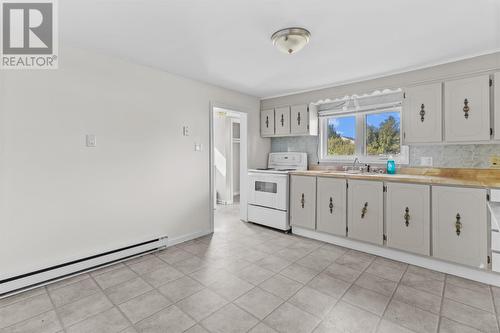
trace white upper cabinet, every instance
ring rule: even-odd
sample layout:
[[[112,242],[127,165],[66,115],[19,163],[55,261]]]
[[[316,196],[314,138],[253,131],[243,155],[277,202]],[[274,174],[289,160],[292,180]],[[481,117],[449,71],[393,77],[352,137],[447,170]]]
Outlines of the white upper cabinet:
[[[316,107],[312,105],[297,105],[291,106],[291,135],[317,135],[318,127],[318,120],[317,116]]]
[[[500,72],[494,74],[494,78],[493,82],[494,86],[494,105],[495,109],[494,114],[494,119],[495,123],[494,134],[495,140],[500,140]]]
[[[271,110],[265,110],[261,111],[261,135],[262,137],[275,135],[274,134],[275,130],[275,124],[274,122],[275,118],[274,113],[274,109],[269,109]]]
[[[442,142],[442,83],[436,83],[434,84],[422,85],[409,88],[406,89],[403,107],[403,138],[405,143],[417,143]]]
[[[290,107],[286,107],[276,108],[275,111],[275,129],[276,127],[275,134],[278,135],[285,135],[290,134]]]
[[[486,196],[487,192],[485,189],[452,187],[440,186],[433,186],[432,191],[433,248],[433,256],[442,259],[480,268],[487,268],[487,205]]]
[[[423,255],[430,255],[430,186],[426,185],[407,184],[399,183],[387,183],[386,210],[386,220],[387,246]]]
[[[308,105],[296,105],[291,107],[291,133],[300,135],[301,134],[307,134],[309,124],[308,123]]]
[[[316,106],[312,105],[303,104],[301,105],[287,106],[274,109],[264,110],[261,111],[261,136],[264,137],[295,136],[318,135],[318,114]]]
[[[475,77],[449,81],[445,81],[445,140],[449,142],[459,142],[486,141],[490,139],[490,111],[489,88],[489,75],[483,75]]]
[[[355,239],[373,243],[383,246],[383,183],[376,181],[349,180],[348,185],[348,237]]]

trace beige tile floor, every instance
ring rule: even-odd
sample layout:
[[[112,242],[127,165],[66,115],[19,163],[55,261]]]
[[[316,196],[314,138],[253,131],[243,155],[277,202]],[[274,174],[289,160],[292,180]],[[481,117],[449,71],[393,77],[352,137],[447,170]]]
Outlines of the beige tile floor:
[[[237,205],[220,208],[216,214],[216,229],[214,235],[205,237],[90,273],[85,274],[0,301],[0,332],[107,332],[254,332],[442,332],[499,332],[500,289],[436,272],[331,245],[294,236],[238,221]]]

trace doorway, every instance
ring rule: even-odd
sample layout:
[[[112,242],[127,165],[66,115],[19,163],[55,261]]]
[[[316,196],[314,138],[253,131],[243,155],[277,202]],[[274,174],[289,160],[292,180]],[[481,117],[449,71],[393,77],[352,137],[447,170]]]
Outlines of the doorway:
[[[235,110],[234,108],[213,104],[210,109],[210,168],[211,172],[210,187],[211,198],[210,199],[211,229],[214,230],[214,222],[215,218],[226,219],[225,223],[232,221],[247,220],[247,200],[246,196],[247,178],[247,113]]]

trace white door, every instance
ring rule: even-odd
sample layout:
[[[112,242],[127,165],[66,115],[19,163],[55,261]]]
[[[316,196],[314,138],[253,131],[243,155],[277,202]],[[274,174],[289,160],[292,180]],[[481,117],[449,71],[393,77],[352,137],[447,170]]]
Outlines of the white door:
[[[270,136],[274,135],[275,131],[275,121],[274,109],[269,109],[271,110],[265,110],[261,111],[261,136]]]
[[[500,140],[500,72],[498,72],[494,74],[494,78],[493,82],[494,86],[494,104],[495,108],[494,113],[494,119],[495,123],[494,132],[495,140]]]
[[[275,111],[275,120],[276,124],[275,125],[276,129],[275,134],[278,135],[285,135],[290,134],[290,107],[286,106],[288,107],[276,108]]]
[[[445,82],[445,141],[454,142],[485,141],[490,139],[490,114],[489,91],[489,75],[485,75],[475,77]]]
[[[304,134],[308,134],[309,120],[308,105],[295,105],[290,107],[291,117],[291,134],[297,134],[299,135]]]
[[[383,182],[374,181],[348,180],[348,237],[381,245],[383,245]]]
[[[387,246],[414,253],[425,255],[430,255],[430,186],[426,185],[421,185],[397,183],[387,183],[386,210],[386,222]]]
[[[346,221],[347,210],[346,203],[346,180],[342,179],[318,177],[317,180],[317,198],[316,202],[317,208],[317,223],[316,227],[318,231],[329,233],[341,236],[346,236]]]
[[[432,191],[433,251],[433,256],[438,258],[455,262],[466,265],[482,268],[487,268],[487,212],[486,189],[481,189],[438,186],[433,186]]]
[[[438,142],[442,141],[442,87],[440,82],[434,84],[422,85],[406,89],[405,94],[405,98],[403,106],[403,120],[404,126],[403,131],[403,135],[405,143],[415,143]]]
[[[316,177],[306,176],[291,176],[290,191],[290,224],[293,226],[311,229],[315,229],[316,221],[316,216],[315,212],[316,206]]]

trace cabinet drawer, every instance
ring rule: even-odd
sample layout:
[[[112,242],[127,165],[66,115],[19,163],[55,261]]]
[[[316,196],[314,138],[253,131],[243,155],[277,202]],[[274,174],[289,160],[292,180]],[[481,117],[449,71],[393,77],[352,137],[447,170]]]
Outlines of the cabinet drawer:
[[[482,268],[486,268],[487,252],[487,213],[486,190],[482,189],[435,186],[432,189],[433,251],[433,256],[438,258],[455,262],[466,265]]]
[[[424,255],[430,255],[430,187],[427,185],[421,185],[394,183],[387,183],[387,189],[386,212],[387,236],[387,245],[390,247]]]
[[[373,243],[383,246],[383,183],[374,181],[349,180],[348,193],[348,237],[355,239]]]
[[[317,230],[320,231],[346,237],[346,214],[347,210],[346,203],[346,179],[325,178],[319,177],[317,179]]]

